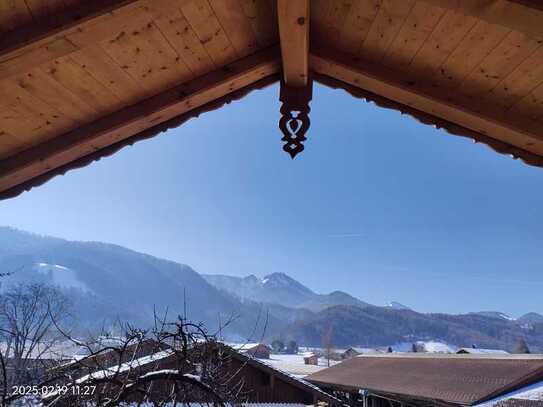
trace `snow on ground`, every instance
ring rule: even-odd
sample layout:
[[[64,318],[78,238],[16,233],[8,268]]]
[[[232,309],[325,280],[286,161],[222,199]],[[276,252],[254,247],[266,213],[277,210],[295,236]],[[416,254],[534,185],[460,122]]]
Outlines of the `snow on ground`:
[[[472,354],[483,354],[481,355],[488,354],[494,354],[503,355],[510,354],[507,351],[498,349],[494,349],[474,348],[460,348],[463,350],[467,353]]]
[[[240,405],[244,407],[307,407],[306,405],[299,403],[241,403]],[[13,405],[13,407],[43,407],[42,403],[36,399],[26,398],[24,400],[20,400]],[[130,403],[122,402],[118,405],[121,407],[154,407],[157,405],[153,403]],[[210,407],[210,403],[190,403],[186,404],[177,402],[174,406],[197,407]],[[173,407],[175,403],[168,403],[161,405],[164,407]],[[86,407],[91,407],[95,405],[94,403],[85,403]],[[225,403],[225,407],[235,407],[230,403]],[[234,405],[238,406],[238,404]]]
[[[251,407],[307,407],[306,405],[299,403],[242,403],[234,406]],[[155,404],[151,403],[143,403],[139,404],[135,403],[120,403],[119,406],[122,407],[155,407]],[[188,404],[178,402],[176,405],[178,407],[184,406],[185,407],[209,407],[213,404],[207,403],[186,403]],[[172,403],[167,403],[161,406],[165,407],[172,407],[175,405]],[[225,407],[235,407],[230,403],[225,403]]]
[[[300,353],[298,354],[271,354],[269,359],[259,359],[260,362],[267,364],[275,368],[291,374],[299,378],[301,378],[326,368],[328,365],[326,358],[318,358],[318,365],[306,365],[304,362],[304,355]],[[330,366],[331,366],[340,362],[330,360]]]
[[[44,263],[36,263],[34,266],[35,270],[40,274],[45,275],[49,278],[53,284],[65,288],[71,288],[80,289],[86,292],[91,292],[90,288],[83,282],[79,279],[75,271],[61,265]]]
[[[278,361],[287,363],[291,363],[305,365],[304,360],[304,352],[296,354],[270,354],[270,361]],[[318,358],[318,366],[327,367],[327,362],[326,358]],[[337,361],[330,360],[330,365],[337,364]]]
[[[435,341],[417,341],[415,343],[419,349],[423,349],[425,352],[432,353],[456,353],[458,347],[454,345],[445,342]],[[398,352],[411,352],[412,350],[413,342],[404,342],[392,345],[393,351]]]
[[[452,345],[445,343],[434,341],[429,341],[427,342],[423,342],[423,346],[425,351],[431,353],[455,353],[457,349],[457,348]]]

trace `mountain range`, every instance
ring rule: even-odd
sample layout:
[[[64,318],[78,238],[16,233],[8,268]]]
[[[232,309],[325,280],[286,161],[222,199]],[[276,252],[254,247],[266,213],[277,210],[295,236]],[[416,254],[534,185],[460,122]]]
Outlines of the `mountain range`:
[[[226,291],[243,301],[247,300],[261,303],[278,304],[286,307],[301,308],[317,312],[336,305],[350,305],[360,307],[366,307],[370,305],[342,291],[335,291],[329,294],[318,294],[314,292],[289,276],[281,272],[275,272],[260,279],[254,275],[243,277],[239,277],[223,275],[212,275],[206,274],[202,275],[209,283],[218,288]]]
[[[428,340],[438,340],[457,346],[473,346],[511,350],[520,337],[525,339],[532,351],[543,351],[543,316],[531,311],[517,320],[497,311],[482,311],[459,315],[419,313],[397,302],[392,302],[385,306],[372,305],[342,291],[335,291],[328,294],[318,294],[281,271],[260,278],[254,275],[239,277],[223,275],[200,275],[189,266],[143,254],[115,245],[96,242],[76,242],[19,231],[11,228],[0,227],[0,273],[12,272],[1,280],[2,290],[12,284],[34,281],[57,285],[72,302],[81,327],[96,328],[107,324],[119,318],[140,325],[150,325],[155,312],[161,314],[167,312],[170,317],[186,313],[189,318],[206,324],[212,331],[234,315],[234,320],[220,332],[229,340],[252,340],[280,338],[296,340],[300,345],[319,346],[324,332],[331,331],[334,346],[384,346]]]

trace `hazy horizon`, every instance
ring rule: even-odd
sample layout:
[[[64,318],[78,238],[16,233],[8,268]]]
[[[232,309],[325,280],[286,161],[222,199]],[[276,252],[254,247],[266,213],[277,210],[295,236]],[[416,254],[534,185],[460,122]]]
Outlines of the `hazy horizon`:
[[[543,220],[536,211],[543,203],[543,170],[497,153],[487,147],[422,124],[407,116],[355,99],[344,92],[316,85],[306,148],[294,161],[282,150],[277,122],[279,117],[278,88],[274,85],[159,135],[81,169],[71,171],[16,198],[0,202],[0,224],[40,234],[56,236],[70,240],[102,241],[190,265],[199,273],[244,276],[284,272],[319,293],[341,290],[377,306],[395,300],[421,312],[459,313],[492,309],[516,316],[532,311],[543,313],[541,266],[542,262]]]
[[[31,231],[19,229],[11,226],[0,225],[0,228],[5,227],[21,232],[43,237],[47,237],[81,243],[99,243],[123,247],[124,249],[133,250],[129,247],[127,247],[113,243],[103,241],[89,240],[74,240],[66,239],[60,236],[39,234]],[[342,291],[348,294],[354,295],[347,290],[332,287],[329,291],[320,291],[315,289],[306,281],[300,280],[296,280],[313,291],[317,294],[328,294],[335,291]],[[391,303],[394,302],[410,308],[414,311],[432,313],[431,309],[427,311],[422,311],[412,308],[410,305],[403,302],[399,299],[390,299],[381,304],[371,304],[378,306],[387,306]],[[262,280],[270,274],[260,274],[254,273],[242,276],[233,274],[215,273],[209,273],[212,275],[226,275],[234,277],[239,277],[243,278],[252,275]],[[500,312],[503,310],[495,309],[479,309],[473,310],[470,312]],[[516,318],[521,317],[521,316],[530,312],[540,312],[532,310],[528,310],[517,315],[506,314],[509,316]],[[209,274],[207,273],[201,273],[189,264],[178,262],[176,263],[184,264],[190,267],[200,274]],[[152,254],[144,252],[136,251],[138,253],[153,256]],[[282,273],[292,277],[287,271],[276,272],[278,273]],[[172,259],[166,259],[164,260],[176,261]],[[359,300],[365,301],[364,297]],[[455,314],[454,312],[450,312],[451,314]]]

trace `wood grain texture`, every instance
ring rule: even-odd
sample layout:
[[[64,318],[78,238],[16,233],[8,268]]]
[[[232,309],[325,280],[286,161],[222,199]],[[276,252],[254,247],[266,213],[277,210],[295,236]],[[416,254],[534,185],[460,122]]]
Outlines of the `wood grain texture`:
[[[145,97],[145,90],[141,87],[140,83],[131,77],[105,52],[103,48],[98,45],[94,45],[70,54],[71,60],[81,68],[86,71],[94,78],[104,86],[108,88],[124,105],[128,105]]]
[[[140,18],[145,17],[138,0],[119,0],[116,7],[110,6],[97,11],[91,8],[88,15],[68,22],[58,28],[49,27],[51,31],[44,31],[49,26],[41,27],[37,23],[35,30],[33,25],[9,33],[0,37],[0,79],[9,77],[33,68],[38,65],[47,63],[57,58],[64,56],[105,39],[111,38],[129,29],[133,24],[140,23]],[[92,2],[86,4],[94,4],[96,8],[103,0]]]
[[[32,21],[32,15],[29,10],[25,0],[4,0],[0,2],[0,33],[9,31],[26,24]]]
[[[159,8],[154,5],[149,6],[149,12],[153,14],[155,24],[167,40],[191,71],[194,76],[202,75],[212,70],[215,65],[204,46],[190,25],[188,21],[173,1],[167,7]]]
[[[308,60],[309,48],[310,0],[278,0],[278,19],[279,31],[283,69],[283,78],[286,84],[290,86],[305,86],[308,82],[308,76],[309,64]]]
[[[241,4],[238,0],[212,0],[210,4],[225,33],[235,50],[238,57],[244,57],[256,51],[258,47],[257,40],[249,19],[246,16]]]
[[[181,5],[181,10],[185,17],[212,59],[216,66],[221,66],[231,62],[236,59],[236,51],[227,36],[212,8],[207,0],[194,0]]]
[[[496,25],[492,25],[481,20],[476,24],[435,72],[435,75],[429,79],[432,85],[452,89],[458,87],[473,70],[482,63],[487,56],[499,45],[510,32],[508,28]]]
[[[473,28],[477,23],[477,18],[466,16],[457,12],[447,11],[430,35],[413,58],[409,67],[406,73],[413,81],[425,82],[427,79],[435,76],[436,72]]]
[[[382,5],[382,0],[368,0],[366,1],[353,1],[345,19],[343,27],[340,28],[339,39],[335,47],[340,51],[354,55],[358,54],[363,43]],[[313,22],[317,30],[320,26],[320,19]]]
[[[5,191],[40,175],[139,133],[152,127],[258,81],[280,71],[280,55],[278,50],[274,48],[254,54],[229,65],[227,69],[218,70],[159,94],[136,105],[127,107],[110,115],[103,117],[92,123],[60,136],[46,143],[0,161],[0,192]]]
[[[278,42],[277,7],[276,0],[240,0],[244,12],[249,21],[254,32],[258,43],[260,47],[267,47]]]
[[[469,110],[468,106],[457,105],[445,99],[441,99],[423,92],[406,84],[394,72],[382,69],[370,71],[360,66],[356,66],[356,62],[343,55],[331,55],[322,50],[310,55],[312,69],[316,72],[333,78],[409,107],[413,108],[464,127],[473,131],[527,151],[539,156],[543,156],[543,134],[541,125],[533,126],[525,122],[521,128],[512,120],[504,120],[504,118],[490,117],[475,111]]]
[[[503,26],[536,38],[543,38],[543,26],[541,22],[543,19],[543,10],[541,2],[536,0],[535,1],[487,0],[419,0],[432,5],[444,8],[480,19],[489,23]]]
[[[407,0],[399,2],[392,0],[384,0],[373,22],[369,31],[362,44],[359,54],[361,57],[373,63],[378,63],[381,61],[398,34],[415,3],[415,0]]]
[[[445,13],[445,10],[438,7],[428,5],[424,3],[417,2],[411,10],[399,32],[387,51],[384,57],[383,64],[390,67],[401,68],[409,66],[414,57],[422,46],[432,33]]]

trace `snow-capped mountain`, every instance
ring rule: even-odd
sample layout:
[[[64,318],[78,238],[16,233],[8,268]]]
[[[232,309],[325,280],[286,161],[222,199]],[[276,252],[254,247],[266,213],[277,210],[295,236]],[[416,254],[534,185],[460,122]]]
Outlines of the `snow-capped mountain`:
[[[418,313],[397,302],[392,302],[387,306],[372,306],[342,291],[320,295],[284,273],[273,273],[263,277],[202,276],[188,266],[136,252],[116,245],[94,242],[73,242],[0,227],[0,273],[13,273],[0,279],[0,289],[5,290],[12,283],[28,283],[36,280],[50,283],[61,288],[73,300],[78,320],[100,327],[105,319],[121,319],[143,326],[151,322],[154,311],[168,310],[170,316],[184,312],[184,292],[189,317],[213,329],[219,321],[231,315],[239,316],[224,334],[244,337],[255,333],[255,321],[264,308],[266,315],[266,340],[281,337],[294,339],[300,344],[308,346],[320,346],[324,329],[333,328],[333,341],[336,346],[387,346],[406,342],[412,346],[422,341],[426,351],[442,352],[447,350],[440,343],[450,346],[470,346],[474,343],[483,347],[498,349],[513,349],[517,339],[523,336],[532,352],[543,352],[543,315],[529,313],[516,320],[500,312],[484,312],[458,315]]]
[[[518,321],[521,323],[535,324],[536,323],[543,323],[543,315],[534,312],[530,312],[530,313],[525,314],[518,318]]]
[[[395,301],[390,301],[392,302],[387,303],[386,307],[397,310],[410,310],[412,309],[400,303]]]
[[[223,275],[202,275],[211,284],[220,289],[235,295],[243,300],[249,300],[259,302],[274,303],[286,306],[297,306],[314,298],[317,294],[297,281],[285,274],[280,272],[276,272],[265,276],[260,279],[254,275],[250,275],[246,277],[238,277]]]
[[[67,289],[77,289],[87,293],[93,292],[78,276],[76,272],[67,267],[61,265],[39,262],[34,264],[32,268],[36,271],[38,275],[42,277],[49,283],[56,286]]]
[[[260,309],[254,304],[242,304],[234,297],[218,290],[187,265],[176,263],[133,251],[116,245],[94,242],[77,242],[37,235],[8,228],[0,227],[0,273],[10,273],[0,281],[2,291],[13,285],[23,283],[47,283],[60,288],[73,304],[74,313],[83,328],[101,326],[118,319],[144,327],[152,321],[155,310],[160,315],[167,311],[174,318],[186,309],[191,319],[204,323],[213,331],[221,317],[223,321],[234,315],[240,317],[231,324],[232,331],[241,335],[250,333],[254,330],[256,315]],[[271,316],[267,322],[272,330],[276,322]],[[186,303],[183,299],[186,292]]]
[[[475,314],[484,316],[492,318],[497,318],[509,321],[515,321],[516,319],[504,313],[497,311],[477,311],[479,312],[474,312],[471,314]]]
[[[261,303],[276,304],[285,307],[303,308],[311,311],[318,312],[329,307],[340,305],[345,305],[361,307],[366,307],[370,305],[342,291],[334,291],[328,294],[319,294],[314,292],[310,289],[284,273],[278,272],[264,276],[262,279],[252,275],[245,277],[237,277],[222,275],[202,275],[208,282],[218,288],[226,291],[238,297],[242,300],[248,300]]]

